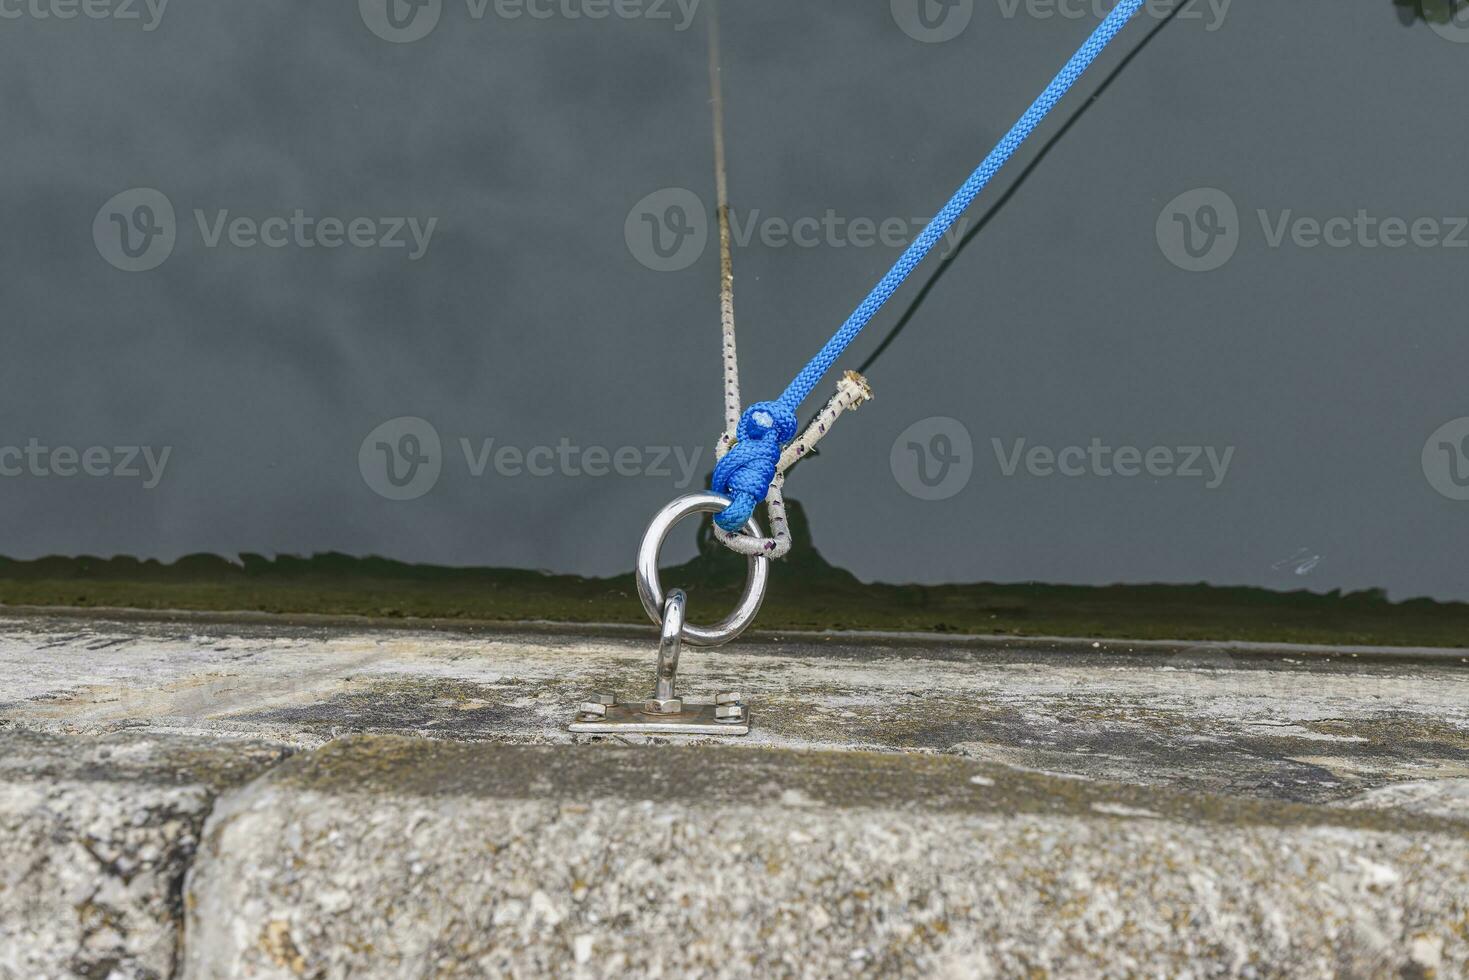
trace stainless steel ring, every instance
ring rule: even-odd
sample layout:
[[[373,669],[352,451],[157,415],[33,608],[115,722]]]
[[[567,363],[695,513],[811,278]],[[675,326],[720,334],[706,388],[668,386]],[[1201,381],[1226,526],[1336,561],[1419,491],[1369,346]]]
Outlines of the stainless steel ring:
[[[639,595],[645,610],[655,624],[663,624],[664,593],[659,580],[658,565],[661,548],[670,530],[681,521],[696,514],[721,512],[730,505],[730,500],[721,494],[701,493],[683,497],[672,502],[655,515],[644,535],[639,551],[636,576]],[[748,574],[745,588],[733,612],[713,627],[701,627],[686,622],[680,634],[684,641],[697,646],[718,646],[734,640],[751,625],[759,611],[767,590],[770,558],[761,555],[748,556]],[[765,536],[758,522],[752,517],[745,526],[744,533],[759,537]]]

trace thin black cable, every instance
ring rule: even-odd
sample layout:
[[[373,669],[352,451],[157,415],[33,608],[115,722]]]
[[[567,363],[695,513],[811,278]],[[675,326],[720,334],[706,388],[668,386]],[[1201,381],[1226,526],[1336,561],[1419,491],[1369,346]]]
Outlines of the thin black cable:
[[[1169,12],[1122,60],[1106,77],[1088,99],[1078,107],[1055,134],[1049,138],[1012,183],[964,236],[956,248],[943,259],[883,340],[857,369],[859,374],[865,374],[870,367],[905,329],[931,292],[966,246],[995,218],[1051,151],[1142,51],[1192,0],[1181,0]]]

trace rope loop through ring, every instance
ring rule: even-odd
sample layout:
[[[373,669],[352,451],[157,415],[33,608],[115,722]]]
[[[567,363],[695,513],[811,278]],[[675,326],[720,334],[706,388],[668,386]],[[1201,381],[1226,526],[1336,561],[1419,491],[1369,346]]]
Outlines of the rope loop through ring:
[[[720,513],[730,506],[730,498],[717,493],[698,493],[674,500],[655,515],[646,531],[639,549],[636,576],[639,595],[644,608],[654,623],[661,626],[664,620],[664,593],[659,578],[658,565],[661,548],[672,528],[688,517],[704,513]],[[684,641],[697,646],[718,646],[731,642],[744,632],[754,620],[762,604],[768,587],[770,559],[763,555],[751,555],[747,557],[748,574],[744,590],[733,612],[713,627],[702,627],[685,622],[680,635]],[[744,532],[757,538],[764,538],[763,530],[753,516],[745,523]]]

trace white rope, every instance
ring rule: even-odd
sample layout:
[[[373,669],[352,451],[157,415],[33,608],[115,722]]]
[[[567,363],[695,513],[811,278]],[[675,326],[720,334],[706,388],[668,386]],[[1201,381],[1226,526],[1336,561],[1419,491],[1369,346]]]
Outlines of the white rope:
[[[725,429],[716,445],[716,459],[722,459],[736,442],[737,429],[742,414],[734,310],[732,241],[730,228],[717,5],[709,15],[709,62],[721,268],[720,297],[725,419]],[[814,447],[843,413],[856,408],[873,396],[869,384],[862,376],[849,370],[838,384],[837,391],[803,434],[784,449],[765,501],[772,535],[764,538],[728,533],[714,524],[714,534],[721,543],[736,553],[781,558],[790,552],[792,541],[783,497],[784,473]]]
[[[720,250],[721,279],[720,298],[724,387],[725,431],[718,445],[717,454],[721,458],[734,443],[741,414],[741,402],[734,311],[732,254],[723,117],[722,74],[717,10],[716,6],[709,15],[709,66],[713,124],[714,151]]]

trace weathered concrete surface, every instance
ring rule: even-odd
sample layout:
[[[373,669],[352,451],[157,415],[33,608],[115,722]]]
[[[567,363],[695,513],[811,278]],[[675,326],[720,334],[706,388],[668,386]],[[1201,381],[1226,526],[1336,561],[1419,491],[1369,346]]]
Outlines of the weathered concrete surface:
[[[680,973],[670,929],[709,975],[829,975],[836,972],[1272,973],[1462,975],[1469,918],[1464,813],[1469,784],[1469,671],[1458,654],[1246,648],[796,638],[686,654],[681,677],[688,694],[738,688],[754,703],[755,733],[741,740],[574,739],[564,730],[572,704],[592,691],[644,695],[652,677],[653,638],[530,632],[33,618],[0,619],[0,740],[0,807],[0,976],[164,976],[185,960],[194,976]],[[178,951],[183,868],[194,904]]]
[[[64,737],[12,732],[0,734],[0,976],[22,978],[69,976],[143,978],[172,976],[181,936],[183,879],[217,793],[246,781],[284,757],[279,747],[170,736],[117,734],[101,738]]]
[[[752,745],[956,753],[1012,766],[1199,791],[1311,802],[1345,801],[1395,782],[1469,778],[1469,671],[1458,657],[1419,661],[1354,654],[1164,646],[1046,649],[938,641],[927,644],[798,641],[744,644],[718,651],[687,650],[682,667],[682,689],[695,694],[738,688],[754,702]],[[568,712],[584,695],[609,690],[642,697],[652,684],[653,638],[608,639],[559,634],[386,631],[180,623],[0,619],[0,722],[32,730],[101,733],[119,730],[256,738],[310,748],[347,733],[387,733],[448,739],[567,743]]]
[[[1023,773],[955,758],[712,748],[453,746],[365,737],[292,760],[216,809],[189,890],[191,939],[185,976],[362,977],[513,975],[761,976],[1270,975],[1312,976],[1461,975],[1469,968],[1469,842],[1460,824],[1399,815],[1207,798]]]

